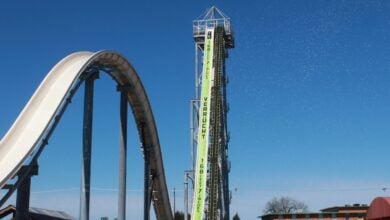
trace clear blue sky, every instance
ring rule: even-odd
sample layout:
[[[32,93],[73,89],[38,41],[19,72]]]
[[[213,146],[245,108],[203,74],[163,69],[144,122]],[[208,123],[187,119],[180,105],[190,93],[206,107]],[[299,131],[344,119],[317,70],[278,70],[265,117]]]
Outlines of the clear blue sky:
[[[183,171],[189,167],[189,100],[194,97],[194,45],[192,37],[192,21],[214,4],[232,19],[236,40],[236,48],[231,50],[227,63],[229,77],[228,94],[230,109],[228,125],[231,134],[230,157],[232,164],[230,184],[233,191],[232,212],[238,212],[242,219],[252,219],[261,214],[265,202],[274,196],[290,196],[307,203],[312,211],[331,206],[353,203],[369,203],[376,196],[390,193],[380,190],[385,186],[390,187],[389,163],[390,145],[390,1],[283,0],[199,1],[17,1],[2,2],[0,9],[0,59],[1,69],[0,98],[2,102],[0,110],[0,136],[4,135],[48,71],[63,57],[75,51],[110,49],[115,50],[127,57],[137,70],[147,90],[158,126],[169,190],[177,189],[177,208],[182,209]],[[80,181],[82,112],[82,92],[78,92],[40,160],[40,175],[33,180],[32,205],[64,210],[78,217],[78,189]],[[117,179],[118,129],[118,95],[113,81],[105,74],[96,83],[94,130],[92,218],[96,219],[101,216],[115,217]],[[142,158],[134,125],[129,130],[129,202],[128,219],[140,219],[142,212]]]

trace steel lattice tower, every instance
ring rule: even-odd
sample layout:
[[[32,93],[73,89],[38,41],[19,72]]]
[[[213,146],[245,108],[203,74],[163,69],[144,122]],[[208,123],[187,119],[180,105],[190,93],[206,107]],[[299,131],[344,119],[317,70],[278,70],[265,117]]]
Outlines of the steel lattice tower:
[[[219,219],[226,220],[230,218],[229,214],[230,198],[229,182],[230,162],[228,158],[228,151],[229,135],[227,123],[227,114],[229,109],[227,104],[226,89],[228,81],[225,66],[225,62],[228,55],[228,49],[234,48],[234,36],[230,20],[224,13],[214,6],[209,9],[198,19],[193,21],[193,35],[195,43],[195,99],[191,100],[190,107],[191,120],[190,125],[191,141],[191,169],[185,172],[185,219],[187,219],[188,207],[188,177],[194,182],[195,176],[194,174],[196,165],[195,161],[199,121],[200,100],[202,83],[202,72],[206,30],[211,28],[215,31],[214,42],[214,57],[213,55],[214,65],[213,67],[215,76],[214,86],[211,93],[210,132],[210,140],[208,157],[207,180],[206,218],[215,220]]]

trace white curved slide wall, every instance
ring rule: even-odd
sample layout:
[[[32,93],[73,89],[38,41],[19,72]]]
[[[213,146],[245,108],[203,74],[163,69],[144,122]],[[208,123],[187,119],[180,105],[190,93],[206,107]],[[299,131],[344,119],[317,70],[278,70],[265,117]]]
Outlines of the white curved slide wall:
[[[90,68],[103,70],[113,77],[116,82],[121,86],[130,86],[132,90],[127,92],[128,101],[131,106],[139,135],[143,137],[141,141],[143,146],[148,146],[148,150],[144,152],[148,154],[147,161],[152,172],[153,170],[153,203],[157,219],[169,220],[173,218],[166,182],[160,145],[155,122],[147,95],[139,76],[131,65],[124,57],[117,53],[112,51],[101,51],[96,53],[88,52],[82,52],[74,53],[66,57],[57,64],[48,74],[35,92],[14,123],[5,135],[0,142],[0,188],[2,188],[16,173],[25,162],[28,157],[43,140],[52,127],[56,117],[66,106],[66,100],[83,80],[81,77],[85,70]]]
[[[46,128],[49,124],[69,89],[77,78],[78,73],[85,63],[94,54],[89,52],[79,52],[71,55],[65,58],[52,69],[42,82],[14,123],[5,135],[0,142],[0,188],[4,185],[8,179],[12,177],[18,169],[22,166],[23,162],[33,150]]]

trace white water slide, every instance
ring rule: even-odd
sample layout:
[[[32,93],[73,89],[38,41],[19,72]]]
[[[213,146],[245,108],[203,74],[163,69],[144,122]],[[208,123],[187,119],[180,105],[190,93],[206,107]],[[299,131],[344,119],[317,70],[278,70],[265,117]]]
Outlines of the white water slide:
[[[86,71],[91,70],[102,70],[112,76],[117,83],[122,86],[128,86],[131,88],[127,95],[128,101],[132,108],[133,113],[142,144],[145,148],[150,149],[149,154],[148,161],[151,172],[155,174],[153,179],[154,201],[154,207],[157,219],[172,219],[172,214],[167,189],[159,140],[155,123],[150,104],[140,79],[136,72],[129,62],[123,57],[117,53],[112,51],[101,51],[96,53],[88,52],[80,52],[74,53],[66,57],[54,66],[42,82],[20,114],[16,120],[0,142],[0,189],[19,172],[18,171],[34,153],[41,144],[46,142],[62,113],[67,106],[67,103],[75,91],[84,80]]]

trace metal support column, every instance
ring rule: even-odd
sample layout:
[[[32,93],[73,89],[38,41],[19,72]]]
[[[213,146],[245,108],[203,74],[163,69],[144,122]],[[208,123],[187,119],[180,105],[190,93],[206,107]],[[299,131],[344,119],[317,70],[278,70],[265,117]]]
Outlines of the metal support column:
[[[84,109],[83,132],[83,153],[82,174],[81,178],[80,213],[80,220],[89,220],[90,195],[90,187],[91,165],[92,141],[92,127],[93,105],[94,80],[98,78],[98,72],[95,72],[90,75],[89,73],[85,72],[87,78],[85,80],[85,86]]]
[[[152,195],[151,195],[153,191],[151,183],[153,181],[153,177],[151,171],[150,173],[149,160],[149,154],[148,149],[149,151],[150,146],[141,146],[144,156],[144,220],[149,220],[150,218],[150,207]],[[145,143],[144,128],[145,124],[143,122],[141,125],[141,143]]]
[[[128,106],[127,93],[129,89],[129,86],[118,86],[117,90],[121,92],[120,99],[120,132],[119,143],[120,141],[119,150],[119,179],[118,202],[118,220],[126,220],[126,189],[127,157],[127,120]]]
[[[192,100],[190,102],[190,151],[191,169],[193,170],[195,169],[195,165],[194,154],[195,156],[194,149],[194,139],[195,135],[194,120],[194,108],[195,102],[196,101]]]
[[[188,210],[188,177],[186,172],[184,175],[184,220],[187,220]]]
[[[192,187],[194,185],[193,178],[191,177],[193,174],[194,173],[193,170],[189,170],[191,171],[185,171],[184,180],[184,220],[188,220],[189,210],[188,211],[189,199],[188,183],[188,179],[190,179],[192,183]]]
[[[189,173],[185,172],[184,181],[184,220],[189,220],[187,219],[188,213],[188,174]]]
[[[176,190],[177,189],[173,188],[173,195],[174,199],[173,206],[173,212],[175,216],[176,210]]]
[[[17,189],[16,210],[16,220],[28,220],[29,218],[29,209],[30,197],[31,181],[31,177],[34,175],[38,175],[38,165],[34,163],[30,169],[28,166],[23,166],[20,170],[18,174],[18,178],[21,179],[21,183]]]
[[[199,67],[198,58],[199,54],[198,56],[199,44],[197,43],[195,43],[195,94],[196,94],[195,96],[198,100],[199,96],[199,75],[200,77],[199,72]]]
[[[185,208],[184,215],[185,215],[184,219],[187,220],[188,218],[188,211],[189,213],[188,206],[189,198],[188,193],[189,195],[188,188],[188,179],[193,181],[194,177],[194,173],[196,165],[196,151],[197,143],[198,123],[199,117],[198,119],[198,114],[200,102],[200,98],[201,76],[202,72],[200,71],[203,64],[199,62],[199,56],[202,55],[202,46],[205,42],[196,42],[194,49],[195,55],[194,59],[195,63],[195,99],[190,100],[190,160],[191,162],[189,171],[185,171],[184,180],[185,189],[184,196],[184,210]],[[191,186],[194,187],[194,182]]]
[[[150,179],[150,173],[149,164],[147,160],[146,161],[146,156],[145,154],[144,171],[144,220],[149,220],[150,218],[150,205],[151,197],[149,191],[150,193],[150,185],[149,187]]]

